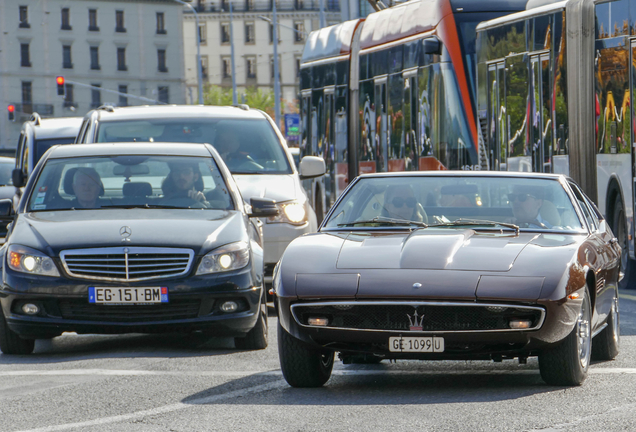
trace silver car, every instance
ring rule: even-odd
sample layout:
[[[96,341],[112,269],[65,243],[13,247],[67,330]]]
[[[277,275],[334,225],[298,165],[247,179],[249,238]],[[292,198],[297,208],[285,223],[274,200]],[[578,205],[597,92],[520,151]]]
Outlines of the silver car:
[[[325,171],[324,160],[316,157],[305,157],[297,167],[281,133],[267,113],[243,105],[235,107],[162,105],[158,106],[114,107],[105,106],[88,112],[84,119],[76,143],[126,142],[166,142],[209,143],[215,147],[234,176],[244,200],[249,203],[251,198],[266,198],[276,200],[280,215],[263,220],[265,277],[266,283],[270,283],[274,267],[289,243],[297,237],[317,230],[316,215],[299,180],[323,175]]]

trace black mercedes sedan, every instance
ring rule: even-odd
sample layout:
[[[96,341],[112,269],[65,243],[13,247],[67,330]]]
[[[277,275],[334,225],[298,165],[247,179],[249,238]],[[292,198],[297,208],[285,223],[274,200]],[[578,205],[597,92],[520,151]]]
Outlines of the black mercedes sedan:
[[[274,288],[279,319],[278,344],[282,372],[290,385],[298,387],[322,386],[330,377],[336,351],[343,362],[378,362],[384,359],[455,360],[490,360],[517,359],[524,364],[529,356],[538,356],[541,377],[550,385],[579,385],[585,380],[591,359],[612,360],[619,352],[618,280],[621,248],[598,209],[568,177],[553,174],[477,172],[374,173],[356,178],[335,204],[317,232],[292,241],[274,272]]]
[[[2,284],[0,291],[0,348],[4,354],[29,354],[34,350],[34,339],[55,337],[63,332],[115,334],[123,333],[186,332],[200,331],[210,335],[234,337],[238,349],[261,349],[267,347],[267,311],[263,280],[262,223],[256,218],[277,215],[274,201],[253,199],[251,205],[245,204],[229,171],[213,147],[203,144],[117,144],[55,146],[46,153],[30,177],[1,252]],[[12,210],[9,201],[0,201],[0,213],[10,217]]]

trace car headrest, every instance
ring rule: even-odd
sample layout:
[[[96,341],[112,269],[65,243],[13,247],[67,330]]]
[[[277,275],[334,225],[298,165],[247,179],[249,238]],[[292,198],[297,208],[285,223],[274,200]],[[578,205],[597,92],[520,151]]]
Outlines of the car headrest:
[[[122,192],[123,192],[124,197],[146,197],[152,195],[152,187],[150,183],[146,182],[127,182],[129,183],[124,183]]]
[[[96,178],[100,178],[94,168],[81,167],[76,167],[74,168],[70,168],[65,174],[63,182],[63,189],[66,194],[74,196],[75,194],[73,187],[74,176],[78,170],[85,172],[90,175],[94,175]],[[101,196],[105,193],[103,184],[100,179],[100,191],[99,196]]]
[[[539,212],[542,218],[546,221],[553,226],[561,226],[561,218],[557,209],[555,205],[551,201],[543,200],[543,202]]]

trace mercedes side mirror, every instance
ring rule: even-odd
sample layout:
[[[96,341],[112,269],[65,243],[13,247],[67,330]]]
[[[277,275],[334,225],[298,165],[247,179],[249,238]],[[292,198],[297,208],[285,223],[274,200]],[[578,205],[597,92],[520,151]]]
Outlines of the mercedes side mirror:
[[[18,168],[14,168],[12,172],[12,179],[13,185],[17,188],[19,188],[25,186],[26,182],[26,178],[22,170]]]
[[[1,200],[0,201],[0,218],[9,218],[13,216],[14,214],[13,207],[13,203],[11,199],[3,199]]]
[[[322,176],[326,173],[326,166],[323,158],[315,156],[304,156],[300,162],[298,170],[299,170],[299,176],[301,180],[309,179]]]
[[[270,199],[262,198],[251,198],[250,202],[252,209],[251,213],[248,214],[249,217],[270,217],[277,216],[279,213],[278,207],[276,205],[276,201]]]

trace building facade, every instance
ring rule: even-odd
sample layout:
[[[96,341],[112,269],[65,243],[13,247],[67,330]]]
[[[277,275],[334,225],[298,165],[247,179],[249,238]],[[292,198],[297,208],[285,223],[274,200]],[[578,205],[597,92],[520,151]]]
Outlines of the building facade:
[[[28,119],[33,111],[44,117],[83,116],[87,111],[102,104],[131,105],[154,103],[185,103],[182,5],[170,0],[12,0],[0,2],[0,104],[5,113],[0,118],[0,151],[15,148],[22,122]],[[57,75],[65,77],[64,96],[58,95],[56,80]],[[6,107],[11,104],[15,106],[15,122],[9,122]],[[125,96],[116,92],[130,94]]]
[[[187,92],[186,99],[188,103],[197,103],[196,38],[199,34],[204,83],[224,87],[232,87],[231,48],[231,33],[234,40],[235,78],[238,89],[253,88],[273,91],[274,83],[272,5],[271,0],[239,0],[232,3],[232,29],[230,23],[229,0],[203,0],[193,3],[199,18],[199,31],[196,33],[196,22],[193,14],[184,9],[184,44]],[[295,104],[298,92],[300,60],[308,33],[320,27],[320,0],[277,0],[279,75],[283,110],[286,104]],[[338,0],[323,0],[324,24],[331,25],[340,22],[340,8]]]

